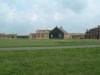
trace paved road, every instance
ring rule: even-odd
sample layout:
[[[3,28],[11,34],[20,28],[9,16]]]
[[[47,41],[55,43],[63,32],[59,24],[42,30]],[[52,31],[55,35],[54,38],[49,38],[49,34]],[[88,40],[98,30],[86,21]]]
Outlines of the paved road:
[[[60,46],[48,47],[23,47],[11,48],[0,48],[0,51],[10,51],[23,50],[37,50],[50,49],[60,49],[64,48],[62,49],[67,48],[89,48],[100,47],[100,45],[89,45],[85,46]]]

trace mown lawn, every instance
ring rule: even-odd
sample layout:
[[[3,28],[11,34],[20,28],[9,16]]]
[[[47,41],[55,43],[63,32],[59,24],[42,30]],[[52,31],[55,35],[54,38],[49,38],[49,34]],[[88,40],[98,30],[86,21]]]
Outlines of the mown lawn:
[[[58,49],[42,50],[34,50],[32,51],[33,50],[25,51],[1,51],[0,54],[0,75],[100,75],[100,48],[82,48],[78,49]]]
[[[100,46],[100,40],[89,40],[79,39],[65,40],[60,40],[56,39],[50,40],[38,40],[24,39],[0,39],[0,48],[3,47],[28,47],[41,46],[70,46],[75,45],[73,46],[78,45],[98,45],[99,44]]]

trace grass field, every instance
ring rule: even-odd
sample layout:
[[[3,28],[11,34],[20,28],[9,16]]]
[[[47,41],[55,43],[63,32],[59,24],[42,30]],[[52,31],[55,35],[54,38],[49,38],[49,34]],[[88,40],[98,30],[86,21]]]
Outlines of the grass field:
[[[82,39],[78,40],[80,39],[65,40],[37,40],[23,39],[0,39],[0,48],[3,47],[28,47],[41,46],[70,46],[75,45],[73,46],[78,45],[98,45],[99,44],[100,46],[100,40],[86,40]]]
[[[59,49],[43,50],[34,50],[32,51],[33,50],[27,51],[1,51],[0,54],[0,75],[100,75],[100,48],[82,48],[78,49]]]

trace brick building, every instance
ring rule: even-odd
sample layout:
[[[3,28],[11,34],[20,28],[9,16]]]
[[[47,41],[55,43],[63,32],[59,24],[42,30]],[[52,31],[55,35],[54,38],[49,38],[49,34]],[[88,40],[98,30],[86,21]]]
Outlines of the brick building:
[[[86,31],[85,36],[86,39],[100,39],[100,26],[99,26],[95,28],[93,28],[91,29]]]

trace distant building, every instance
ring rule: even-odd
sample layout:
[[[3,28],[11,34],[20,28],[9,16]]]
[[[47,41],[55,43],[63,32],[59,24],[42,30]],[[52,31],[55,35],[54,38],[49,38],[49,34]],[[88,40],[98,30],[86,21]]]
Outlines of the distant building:
[[[30,35],[29,33],[29,39],[35,39],[36,37],[35,33],[31,33]]]
[[[37,30],[35,36],[36,34],[35,38],[36,36],[36,39],[49,39],[49,36],[50,30]]]
[[[58,28],[57,25],[51,32],[50,30],[49,37],[51,39],[69,39],[70,37],[70,36],[62,27]]]
[[[85,39],[84,35],[86,34],[84,33],[69,33],[71,37],[71,39]]]
[[[7,38],[16,38],[17,34],[9,34],[1,33],[0,36],[0,38],[6,39]]]
[[[32,32],[29,36],[30,39],[49,39],[49,36],[50,30],[37,30],[35,34],[34,32],[32,35]]]
[[[29,39],[29,35],[17,35],[17,38],[20,39]]]
[[[52,30],[37,30],[36,33],[31,33],[29,36],[30,39],[69,39],[70,37],[70,36],[62,27],[60,28],[56,27]]]
[[[85,36],[86,39],[100,39],[100,26],[99,26],[95,28],[93,28],[91,29],[86,31]]]

